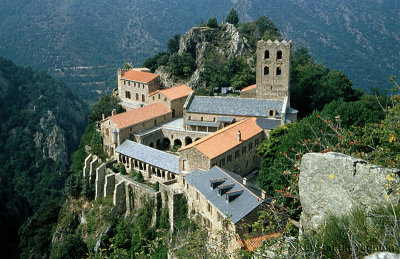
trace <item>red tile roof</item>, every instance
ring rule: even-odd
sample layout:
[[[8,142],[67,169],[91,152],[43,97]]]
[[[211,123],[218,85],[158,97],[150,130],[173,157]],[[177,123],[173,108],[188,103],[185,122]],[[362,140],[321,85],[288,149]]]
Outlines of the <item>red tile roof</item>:
[[[171,113],[171,110],[166,107],[160,103],[156,103],[141,108],[132,110],[122,113],[109,117],[109,119],[115,123],[119,129],[134,125],[136,124],[153,118]]]
[[[209,158],[212,159],[224,153],[261,132],[263,131],[256,123],[256,118],[252,117],[235,123],[217,131],[212,134],[202,138],[180,149],[179,152],[190,148],[195,148]],[[237,136],[240,129],[241,135],[241,141],[237,141]]]
[[[143,72],[133,69],[129,70],[122,73],[121,78],[124,79],[140,82],[147,83],[160,76],[152,73],[144,72]]]
[[[262,235],[250,238],[246,238],[242,239],[238,238],[239,245],[243,248],[244,248],[250,251],[254,251],[255,250],[263,244],[267,239],[279,237],[280,233],[272,233],[274,234],[270,234]]]
[[[244,88],[239,92],[244,92],[250,90],[256,89],[256,84],[248,86]]]
[[[151,95],[152,95],[158,92],[162,93],[164,95],[169,99],[172,100],[181,98],[187,96],[191,93],[194,92],[192,89],[185,85],[181,85],[161,90],[157,90],[151,93],[148,94]]]

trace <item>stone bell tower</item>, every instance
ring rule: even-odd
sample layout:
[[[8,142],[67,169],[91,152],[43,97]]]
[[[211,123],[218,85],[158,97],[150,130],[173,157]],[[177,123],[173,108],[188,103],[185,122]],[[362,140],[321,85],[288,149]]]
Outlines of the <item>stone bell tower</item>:
[[[277,39],[273,42],[270,40],[267,41],[261,40],[257,42],[257,55],[256,78],[256,97],[262,99],[284,100],[286,96],[289,103],[290,75],[290,62],[292,41],[287,42],[283,40],[280,43]]]

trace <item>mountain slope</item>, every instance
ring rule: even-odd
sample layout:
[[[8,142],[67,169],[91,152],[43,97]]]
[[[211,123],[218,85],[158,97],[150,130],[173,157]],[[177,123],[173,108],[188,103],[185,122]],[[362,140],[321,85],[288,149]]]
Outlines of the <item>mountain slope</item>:
[[[45,0],[12,2],[7,0],[1,0],[0,10],[0,54],[16,61],[17,64],[31,65],[35,68],[46,70],[60,76],[86,99],[96,99],[103,91],[113,89],[115,82],[115,69],[126,61],[130,62],[139,67],[145,59],[164,49],[167,40],[177,33],[184,33],[190,28],[215,15],[221,21],[232,7],[236,8],[242,21],[254,20],[264,14],[272,19],[287,39],[293,39],[295,45],[306,45],[316,59],[326,64],[332,69],[338,69],[349,75],[357,87],[368,89],[377,86],[389,89],[387,78],[393,74],[397,74],[400,61],[400,34],[398,30],[400,26],[400,2],[395,0],[365,1],[348,0],[318,1],[290,0],[285,1],[237,0],[198,1],[152,0],[122,0],[110,2],[105,0],[80,2],[72,0],[56,1]]]
[[[37,210],[42,205],[50,201],[61,199],[64,182],[65,172],[69,167],[69,156],[76,147],[87,123],[87,115],[88,111],[86,105],[69,90],[65,85],[43,72],[36,72],[29,68],[18,67],[10,61],[0,57],[0,187],[0,209],[1,229],[5,231],[0,235],[1,251],[7,254],[14,253],[18,250],[17,235],[19,226],[33,210]]]

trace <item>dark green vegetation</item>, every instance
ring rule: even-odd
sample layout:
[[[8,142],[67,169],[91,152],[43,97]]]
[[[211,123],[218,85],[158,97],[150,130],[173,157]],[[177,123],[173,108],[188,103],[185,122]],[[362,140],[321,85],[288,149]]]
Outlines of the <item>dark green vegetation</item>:
[[[232,7],[236,9],[241,22],[254,20],[263,15],[267,15],[278,25],[286,39],[292,39],[297,46],[306,46],[317,61],[322,62],[330,68],[342,71],[353,81],[356,87],[365,90],[375,87],[390,88],[387,78],[396,73],[399,66],[399,32],[400,22],[397,12],[400,8],[400,3],[396,0],[386,0],[378,2],[371,0],[361,2],[354,0],[325,0],[316,2],[291,0],[266,2],[251,0],[234,4],[227,0],[149,1],[145,0],[133,1],[124,0],[115,2],[89,0],[79,4],[70,0],[59,2],[41,0],[33,2],[20,1],[15,3],[11,1],[4,1],[0,7],[0,29],[0,54],[12,59],[18,64],[28,65],[60,75],[83,98],[97,101],[98,96],[104,94],[95,90],[109,91],[114,88],[115,70],[127,60],[137,67],[148,57],[164,49],[168,39],[177,33],[184,33],[190,28],[211,17],[215,17],[220,21],[230,18],[229,13]]]
[[[10,61],[0,57],[0,180],[1,189],[0,193],[1,220],[2,231],[0,243],[2,253],[6,253],[14,257],[18,252],[17,228],[34,211],[52,201],[60,201],[62,197],[62,190],[69,165],[69,156],[78,145],[80,137],[86,126],[87,107],[61,82],[54,79],[44,72],[38,72],[31,69],[16,66]]]

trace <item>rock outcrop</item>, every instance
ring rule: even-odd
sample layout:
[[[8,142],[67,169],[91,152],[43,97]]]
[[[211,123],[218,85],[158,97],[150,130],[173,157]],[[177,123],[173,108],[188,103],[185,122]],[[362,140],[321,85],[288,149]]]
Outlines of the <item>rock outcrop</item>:
[[[219,26],[219,28],[215,29],[207,27],[194,27],[181,36],[178,53],[181,54],[185,52],[191,54],[195,59],[197,68],[192,75],[189,80],[183,82],[177,79],[167,72],[163,66],[160,67],[154,72],[160,75],[161,83],[165,88],[180,84],[185,84],[193,89],[205,87],[205,82],[202,81],[200,77],[200,73],[203,69],[203,64],[208,51],[212,50],[228,59],[233,57],[240,56],[245,57],[250,65],[253,59],[250,46],[247,39],[241,35],[234,25],[227,23]]]
[[[318,227],[323,221],[326,216],[330,214],[337,215],[344,215],[349,213],[353,208],[358,207],[366,208],[367,210],[390,202],[397,203],[399,196],[395,190],[399,185],[399,178],[394,170],[369,164],[365,160],[358,159],[339,153],[330,152],[325,154],[319,153],[308,153],[302,158],[300,170],[299,187],[300,200],[302,205],[303,210],[301,215],[300,224],[302,231],[306,231]]]

